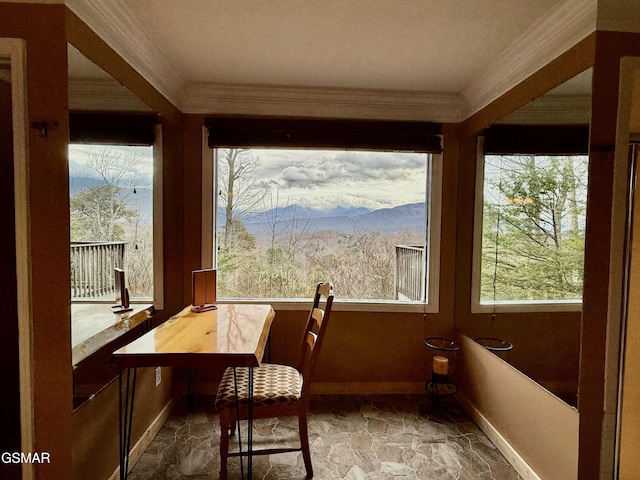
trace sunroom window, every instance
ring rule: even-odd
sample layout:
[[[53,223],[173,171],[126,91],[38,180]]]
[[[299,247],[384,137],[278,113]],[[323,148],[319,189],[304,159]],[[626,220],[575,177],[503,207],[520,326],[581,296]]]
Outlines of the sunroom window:
[[[532,127],[503,127],[485,138],[483,152],[480,156],[475,253],[476,259],[476,308],[480,310],[507,308],[579,309],[582,299],[588,160],[586,149],[586,130],[581,128],[539,129]]]
[[[216,258],[218,299],[309,299],[313,285],[319,281],[331,280],[343,301],[416,304],[435,303],[434,269],[438,265],[433,260],[435,230],[439,224],[439,152],[417,151],[411,148],[369,149],[360,144],[355,148],[346,148],[341,140],[315,148],[316,140],[306,138],[303,145],[217,145],[213,141],[215,165],[215,216]]]
[[[124,269],[131,301],[153,302],[155,292],[154,279],[154,195],[154,162],[155,122],[153,118],[142,116],[83,114],[75,114],[70,117],[71,142],[69,146],[69,161],[71,288],[71,302],[113,303],[115,299],[114,280],[114,267]]]
[[[153,299],[153,147],[141,146],[87,145],[71,144],[69,148],[70,168],[70,196],[72,300],[87,299],[112,301],[115,293],[113,288],[114,267],[124,269],[131,299]]]

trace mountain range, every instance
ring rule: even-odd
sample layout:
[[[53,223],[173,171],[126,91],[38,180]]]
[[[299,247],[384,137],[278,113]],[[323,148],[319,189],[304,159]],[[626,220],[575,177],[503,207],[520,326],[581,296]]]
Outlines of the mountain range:
[[[261,215],[245,219],[243,223],[248,231],[253,234],[269,231],[273,223],[279,231],[295,220],[300,230],[306,226],[307,231],[335,230],[345,234],[352,234],[356,228],[366,231],[375,231],[383,233],[393,233],[401,231],[422,232],[425,228],[425,206],[422,202],[387,208],[372,210],[362,207],[345,207],[339,206],[323,211],[304,207],[292,206],[280,209],[273,209]],[[224,213],[220,210],[218,220],[219,224],[224,223]]]
[[[324,210],[294,205],[276,208],[244,218],[243,222],[248,232],[255,234],[269,231],[274,224],[279,231],[296,220],[298,230],[304,229],[309,232],[325,230],[333,230],[345,234],[351,234],[357,229],[372,232],[388,233],[403,232],[423,232],[425,228],[425,203],[413,203],[373,210],[365,207],[355,207],[337,206]],[[128,192],[127,199],[131,209],[139,212],[144,223],[152,219],[152,189],[137,186],[135,196]],[[70,181],[70,192],[72,196],[89,187],[96,186],[103,182],[94,178],[71,176]],[[224,209],[219,208],[217,219],[219,228],[224,224]]]

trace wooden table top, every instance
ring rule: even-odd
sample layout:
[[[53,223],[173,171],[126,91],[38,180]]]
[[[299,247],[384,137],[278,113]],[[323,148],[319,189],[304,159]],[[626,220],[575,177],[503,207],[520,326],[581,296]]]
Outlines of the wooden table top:
[[[262,358],[275,312],[269,304],[219,304],[215,310],[199,313],[192,313],[189,306],[162,324],[125,346],[115,351],[111,358],[122,367],[181,366],[193,367],[210,366],[258,366]]]

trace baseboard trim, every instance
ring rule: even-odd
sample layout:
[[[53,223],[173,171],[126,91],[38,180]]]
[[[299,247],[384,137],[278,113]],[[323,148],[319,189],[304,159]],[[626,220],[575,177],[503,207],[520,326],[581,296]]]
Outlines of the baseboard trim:
[[[129,456],[129,470],[132,469],[155,437],[159,431],[169,418],[173,410],[176,403],[175,399],[168,400],[169,401],[131,449]],[[112,474],[108,478],[108,480],[118,480],[120,477],[120,466],[118,465]]]
[[[462,407],[491,441],[524,480],[541,480],[541,478],[527,462],[522,457],[509,442],[489,420],[460,392],[456,395],[456,399]]]
[[[354,383],[325,383],[319,382],[312,385],[311,390],[312,394],[334,394],[365,395],[388,394],[425,394],[424,382],[376,382]]]

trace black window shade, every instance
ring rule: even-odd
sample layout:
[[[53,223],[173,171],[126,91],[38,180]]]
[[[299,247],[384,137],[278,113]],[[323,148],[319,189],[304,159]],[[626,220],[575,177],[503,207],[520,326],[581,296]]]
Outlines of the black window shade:
[[[222,117],[212,117],[205,120],[205,125],[209,132],[208,143],[210,147],[314,148],[323,149],[334,149],[393,150],[438,153],[442,151],[440,135],[441,129],[440,125],[426,122],[409,122],[349,120],[301,119]]]

